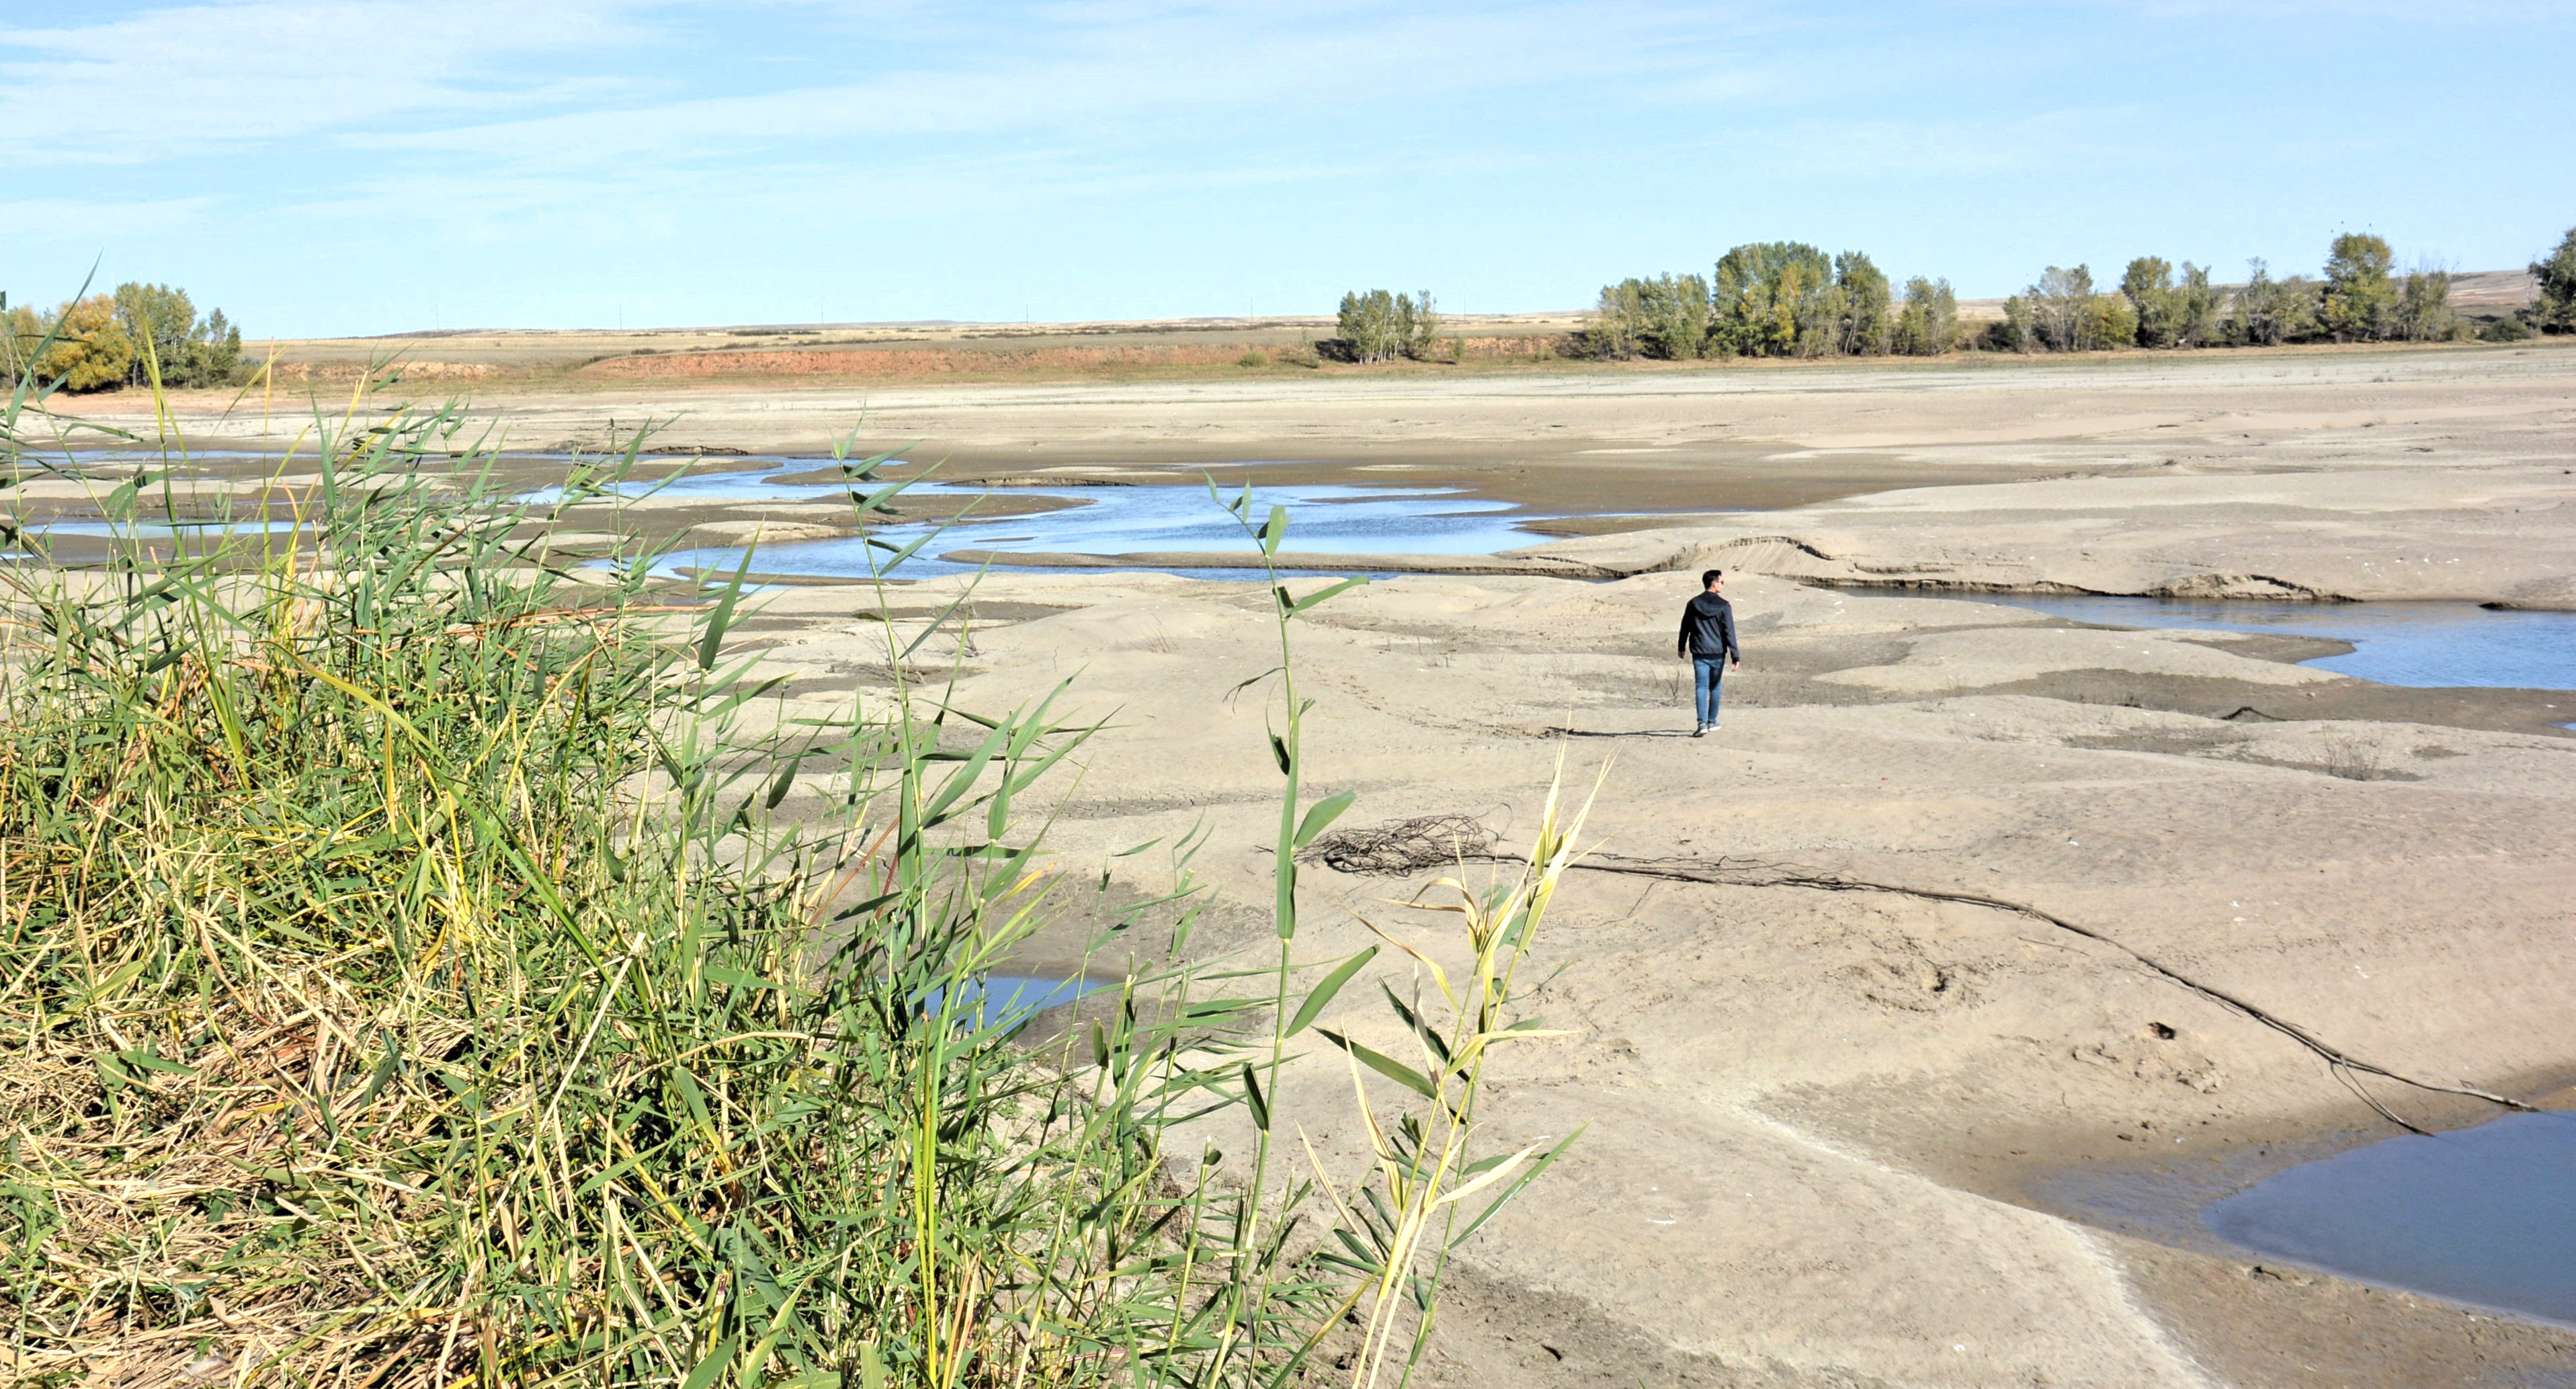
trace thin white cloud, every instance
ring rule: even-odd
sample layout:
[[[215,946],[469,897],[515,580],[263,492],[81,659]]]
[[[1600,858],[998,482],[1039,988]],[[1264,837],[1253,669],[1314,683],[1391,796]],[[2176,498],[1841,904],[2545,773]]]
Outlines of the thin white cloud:
[[[603,96],[632,85],[606,75],[531,78],[511,67],[528,57],[628,47],[645,37],[633,5],[609,0],[552,0],[536,6],[501,0],[456,0],[436,5],[384,0],[244,0],[153,9],[91,24],[0,27],[0,128],[9,131],[13,161],[25,166],[145,162],[226,145],[283,140],[427,115],[481,117],[493,109]]]
[[[74,240],[95,239],[142,223],[177,231],[203,225],[221,201],[208,195],[177,198],[93,201],[71,198],[33,198],[0,200],[0,224],[23,231],[41,231],[49,237]]]
[[[445,152],[560,167],[637,156],[715,155],[780,143],[1046,132],[1188,134],[1171,123],[1184,118],[1255,115],[1282,128],[1366,124],[1399,135],[1425,106],[1466,93],[1532,90],[1616,78],[1656,82],[1675,99],[1737,99],[1779,84],[1710,71],[1703,41],[1665,12],[1637,7],[1556,5],[1462,15],[1374,14],[1322,22],[1313,12],[1241,7],[1241,13],[1160,5],[1088,4],[1039,7],[1058,22],[997,51],[967,41],[975,56],[833,84],[746,94],[709,95],[359,137],[370,148]]]

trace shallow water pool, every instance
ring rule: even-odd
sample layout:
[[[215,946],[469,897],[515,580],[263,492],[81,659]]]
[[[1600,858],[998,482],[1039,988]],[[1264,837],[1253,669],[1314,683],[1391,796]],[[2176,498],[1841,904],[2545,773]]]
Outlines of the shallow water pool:
[[[2404,602],[2331,604],[2222,600],[2171,600],[2124,596],[2000,595],[1991,600],[2088,623],[2122,626],[2260,632],[2333,638],[2353,643],[2353,652],[2313,659],[2304,664],[2386,684],[2427,687],[2473,686],[2576,691],[2576,612],[2496,611],[2465,603]]]
[[[1002,565],[1013,552],[1113,556],[1162,552],[1239,552],[1251,557],[1256,551],[1230,514],[1197,485],[1138,485],[1012,490],[1011,494],[1065,499],[1077,503],[1059,510],[987,519],[968,514],[939,528],[941,533],[902,568],[908,578],[967,572],[978,566],[940,558],[961,551],[991,552]],[[1440,554],[1479,555],[1540,543],[1548,538],[1519,528],[1507,503],[1472,498],[1446,489],[1390,489],[1336,485],[1284,485],[1257,489],[1258,506],[1283,505],[1291,517],[1286,549],[1312,555]],[[753,566],[763,573],[823,577],[862,577],[871,572],[868,540],[854,537],[763,546]],[[699,569],[729,569],[741,560],[740,548],[710,547],[676,559]],[[933,530],[927,523],[877,527],[871,539],[900,547]],[[978,488],[922,484],[909,491],[931,495],[974,496]],[[787,495],[824,496],[838,488],[799,489]],[[721,495],[758,497],[736,489]]]
[[[960,990],[975,1005],[971,1026],[978,1029],[999,1025],[1015,1027],[1048,1010],[1069,1004],[1110,985],[1100,981],[1079,977],[995,973],[984,977],[979,986]],[[926,1002],[935,1009],[940,1003],[936,991]]]
[[[2234,1244],[2363,1281],[2576,1324],[2576,1113],[2513,1114],[2476,1127],[2438,1135],[2397,1137],[2281,1171],[2208,1208],[2203,1219],[2212,1231]]]
[[[996,491],[968,484],[923,482],[906,489],[905,496],[973,499],[985,495],[1042,498],[1072,503],[1048,512],[984,518],[968,512],[938,526],[916,523],[879,526],[870,538],[899,548],[937,529],[939,534],[901,568],[906,578],[971,572],[980,566],[940,558],[954,552],[992,553],[1003,566],[1012,554],[1072,554],[1092,556],[1186,552],[1257,553],[1230,513],[1199,484],[1066,485]],[[1453,489],[1291,484],[1256,488],[1257,507],[1284,506],[1292,520],[1285,549],[1310,555],[1482,555],[1541,543],[1551,538],[1523,529],[1519,522],[1536,519],[1508,503],[1472,497]],[[867,577],[886,552],[854,537],[761,545],[754,568],[767,575]],[[782,483],[755,469],[684,476],[659,489],[657,496],[721,502],[826,500],[847,494],[842,483]],[[741,547],[707,546],[674,553],[671,567],[727,571],[742,560]],[[1243,571],[1138,566],[1171,572],[1241,578]],[[529,494],[532,501],[552,500],[554,488]],[[783,460],[781,466],[814,467],[812,460]]]

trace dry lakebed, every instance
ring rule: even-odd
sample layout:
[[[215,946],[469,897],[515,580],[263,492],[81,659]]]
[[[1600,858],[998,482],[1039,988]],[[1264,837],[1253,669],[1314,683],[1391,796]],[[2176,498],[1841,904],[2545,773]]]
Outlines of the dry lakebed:
[[[2249,1386],[2535,1385],[2576,1383],[2567,1244],[2518,1273],[2480,1243],[2569,1224],[2576,937],[2576,349],[2166,355],[2091,362],[1032,386],[675,385],[494,393],[469,409],[524,447],[529,486],[615,421],[664,420],[655,445],[720,453],[637,510],[713,567],[757,539],[753,571],[775,582],[737,640],[786,678],[786,711],[825,709],[888,683],[880,601],[903,630],[972,587],[969,631],[923,648],[969,707],[1020,705],[1072,676],[1071,709],[1110,723],[1052,809],[1057,870],[1141,895],[1170,887],[1159,859],[1118,849],[1207,827],[1197,867],[1219,902],[1190,949],[1213,956],[1261,942],[1274,797],[1261,698],[1228,693],[1275,662],[1267,601],[1201,478],[1297,502],[1285,563],[1302,572],[1377,575],[1298,624],[1311,789],[1358,793],[1352,826],[1460,814],[1515,842],[1558,763],[1598,792],[1595,856],[1559,899],[1542,950],[1551,1038],[1499,1062],[1490,1141],[1586,1134],[1468,1253],[1424,1376],[1434,1385]],[[880,600],[817,458],[862,422],[864,443],[941,466],[913,524],[973,510]],[[1693,740],[1673,622],[1703,567],[1726,568],[1747,651],[1716,733]],[[254,491],[299,424],[283,403],[181,398],[173,418],[210,470],[191,495]],[[1375,875],[1310,868],[1303,948],[1322,958],[1417,928],[1390,905],[1455,867]],[[2514,1142],[2398,1150],[2304,1193],[2265,1184],[2418,1130],[2452,1135],[2505,1119]],[[2526,1194],[2456,1206],[2404,1182],[2455,1158]],[[1348,1079],[1327,1056],[1307,1057],[1282,1108],[1346,1114]],[[27,492],[74,537],[86,494],[68,479]],[[1068,921],[1027,968],[1067,976],[1083,931]],[[2421,1253],[2365,1269],[2380,1225]],[[1348,1121],[1311,1130],[1327,1153],[1355,1144]],[[2503,1284],[2446,1284],[2463,1262]]]

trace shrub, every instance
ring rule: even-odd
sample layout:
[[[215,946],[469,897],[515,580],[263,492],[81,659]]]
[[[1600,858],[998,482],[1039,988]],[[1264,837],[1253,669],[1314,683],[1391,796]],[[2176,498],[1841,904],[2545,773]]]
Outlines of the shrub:
[[[1252,349],[1244,352],[1237,360],[1237,366],[1245,368],[1265,368],[1270,365],[1270,357],[1264,352],[1258,349]]]
[[[2483,326],[2478,335],[2484,341],[2501,343],[2524,341],[2534,336],[2534,330],[2519,313],[2509,313]]]

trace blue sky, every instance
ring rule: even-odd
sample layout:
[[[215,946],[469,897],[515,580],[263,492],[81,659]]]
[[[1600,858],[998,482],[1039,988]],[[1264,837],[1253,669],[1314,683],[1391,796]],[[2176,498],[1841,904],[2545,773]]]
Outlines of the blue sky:
[[[1327,311],[1346,287],[1425,287],[1462,312],[1580,307],[1620,275],[1698,269],[1741,240],[1795,239],[1868,252],[1892,275],[1946,274],[1965,296],[2009,293],[2050,263],[2088,262],[2105,278],[2138,253],[2201,261],[2236,279],[2249,255],[2312,273],[2337,229],[2377,230],[2400,254],[2471,270],[2522,265],[2576,222],[2576,107],[2564,93],[2576,8],[2562,3],[1628,3],[905,3],[901,0],[267,0],[161,5],[0,3],[0,283],[15,303],[64,297],[98,258],[102,280],[170,280],[264,336],[379,333],[440,326],[588,326],[912,319],[1044,320]]]

